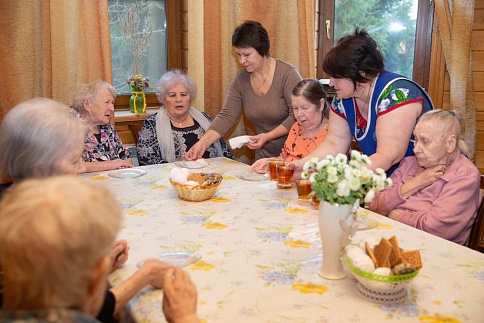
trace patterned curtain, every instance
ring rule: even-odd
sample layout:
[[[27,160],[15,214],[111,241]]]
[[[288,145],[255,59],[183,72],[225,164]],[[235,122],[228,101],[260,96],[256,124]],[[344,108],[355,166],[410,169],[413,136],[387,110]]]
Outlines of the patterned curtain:
[[[110,39],[109,34],[109,20],[106,0],[93,1],[89,0],[53,0],[31,1],[3,0],[0,9],[0,44],[0,69],[1,73],[0,84],[0,120],[14,106],[20,102],[33,97],[47,97],[70,105],[74,93],[81,84],[97,79],[101,79],[112,83]]]
[[[0,122],[10,109],[22,101],[35,97],[46,97],[62,102],[67,105],[71,104],[73,95],[80,85],[96,79],[101,79],[112,83],[111,56],[107,0],[47,0],[31,1],[3,0],[0,10],[0,76]]]

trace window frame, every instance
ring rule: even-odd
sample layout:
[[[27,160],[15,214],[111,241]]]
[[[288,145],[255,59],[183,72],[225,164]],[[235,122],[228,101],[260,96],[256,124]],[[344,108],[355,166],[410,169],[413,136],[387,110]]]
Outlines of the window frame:
[[[418,12],[416,26],[413,75],[413,80],[425,89],[428,89],[430,76],[430,66],[434,7],[433,1],[425,0],[419,0],[418,5]],[[324,57],[333,46],[334,32],[334,10],[335,0],[319,0],[319,12],[318,27],[319,33],[318,37],[317,70],[317,79],[330,77],[322,70],[322,64]],[[329,21],[329,35],[330,39],[327,39],[326,22]]]
[[[181,21],[180,17],[181,7],[181,0],[166,0],[166,6],[167,52],[167,66],[168,70],[175,68],[182,68],[181,63],[182,50],[181,43]],[[129,94],[118,94],[115,100],[115,110],[130,110],[129,103],[131,95]],[[156,107],[160,105],[155,93],[146,93],[146,101],[147,107]]]

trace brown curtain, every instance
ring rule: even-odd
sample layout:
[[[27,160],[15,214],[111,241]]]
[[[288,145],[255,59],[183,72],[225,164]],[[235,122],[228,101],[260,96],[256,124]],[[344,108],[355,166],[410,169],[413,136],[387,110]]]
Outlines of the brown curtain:
[[[205,105],[204,109],[212,118],[220,111],[230,82],[240,68],[237,57],[231,46],[231,37],[234,29],[245,20],[255,20],[260,22],[268,31],[271,43],[270,56],[287,61],[297,67],[303,77],[316,77],[315,64],[314,34],[315,18],[315,0],[211,0],[204,3],[204,87]],[[250,134],[254,132],[253,128],[247,120],[241,120],[228,135],[230,137],[246,133]],[[239,160],[251,163],[253,156],[250,150],[237,150]]]
[[[68,0],[51,0],[31,1],[3,0],[0,9],[0,69],[1,73],[0,84],[0,120],[14,106],[24,100],[38,96],[51,98],[67,104],[71,104],[73,94],[81,84],[97,79],[101,79],[112,83],[111,57],[107,0]]]
[[[445,59],[445,64],[449,75],[450,85],[450,109],[457,110],[462,117],[462,133],[465,141],[469,149],[469,157],[473,159],[475,155],[476,135],[476,106],[473,88],[471,52],[471,47],[472,31],[474,16],[474,0],[460,0],[458,1],[446,0],[435,1],[436,17],[438,32],[442,53]]]
[[[102,79],[108,82],[112,82],[109,22],[107,0],[44,0],[34,1],[2,0],[0,7],[0,89],[0,122],[10,109],[20,102],[35,97],[47,97],[62,102],[67,105],[71,104],[73,95],[80,85],[96,79]]]

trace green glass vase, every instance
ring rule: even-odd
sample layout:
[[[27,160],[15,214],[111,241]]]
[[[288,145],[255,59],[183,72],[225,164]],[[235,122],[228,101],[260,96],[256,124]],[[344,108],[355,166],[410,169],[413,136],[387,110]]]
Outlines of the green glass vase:
[[[130,98],[130,111],[133,113],[144,113],[146,110],[146,100],[145,93],[142,91],[132,90],[132,94]]]

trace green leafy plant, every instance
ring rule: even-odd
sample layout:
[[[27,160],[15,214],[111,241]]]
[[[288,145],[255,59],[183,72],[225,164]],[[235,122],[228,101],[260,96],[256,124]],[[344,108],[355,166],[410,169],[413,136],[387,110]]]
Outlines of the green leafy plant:
[[[369,202],[373,199],[374,195],[385,187],[392,185],[391,179],[387,178],[383,169],[377,168],[374,172],[368,169],[365,165],[369,165],[371,161],[368,156],[364,155],[357,151],[352,151],[349,163],[347,156],[343,154],[339,154],[335,157],[330,155],[320,161],[317,157],[314,157],[304,164],[302,178],[311,180],[312,193],[311,194],[321,201],[326,201],[332,204],[349,204],[353,205],[357,200],[362,201]]]

